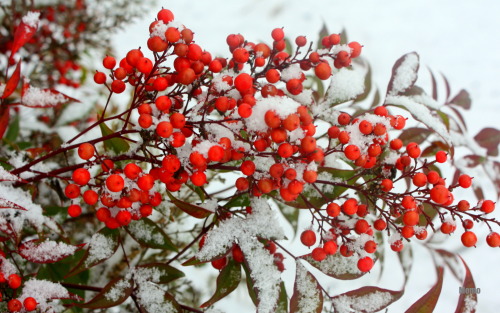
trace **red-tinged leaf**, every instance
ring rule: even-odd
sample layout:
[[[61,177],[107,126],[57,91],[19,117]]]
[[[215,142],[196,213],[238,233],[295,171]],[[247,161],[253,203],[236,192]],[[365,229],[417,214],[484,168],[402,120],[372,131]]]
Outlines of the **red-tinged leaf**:
[[[5,199],[1,198],[0,199],[0,209],[6,208],[9,209],[13,209],[22,210],[26,211],[27,210],[23,207],[15,203]]]
[[[162,302],[153,301],[146,301],[138,296],[137,301],[140,307],[139,312],[148,313],[166,312],[173,313],[183,313],[185,312],[180,305],[170,293],[166,292],[163,297]],[[157,285],[153,285],[148,287],[148,291],[152,289],[157,289],[152,291],[155,295],[160,293],[162,291]]]
[[[443,274],[444,270],[441,266],[437,268],[437,281],[435,285],[424,295],[412,305],[409,309],[404,312],[406,313],[430,313],[434,312],[434,309],[436,305],[441,292],[443,281]]]
[[[226,266],[222,269],[217,278],[216,284],[217,284],[215,293],[211,298],[199,307],[204,308],[212,305],[221,299],[225,297],[237,288],[241,280],[241,265],[233,260],[230,260]]]
[[[354,312],[365,313],[377,312],[387,307],[391,304],[403,296],[404,290],[398,291],[389,290],[372,286],[367,286],[332,297],[332,303],[336,310],[343,311],[349,310]]]
[[[148,247],[156,249],[163,249],[172,251],[177,252],[178,250],[174,243],[170,239],[166,233],[154,222],[148,218],[144,218],[137,221],[134,221],[125,228],[128,233],[139,243]]]
[[[25,182],[27,181],[23,179],[18,176],[13,174],[6,170],[2,167],[0,167],[0,181],[20,182]]]
[[[477,293],[473,292],[471,293],[461,292],[460,295],[455,313],[472,313],[476,312],[475,307],[477,303]],[[477,290],[470,270],[465,262],[462,257],[459,256],[464,266],[466,271],[465,276],[463,283],[463,288],[468,288],[464,290]]]
[[[21,22],[19,26],[17,28],[14,34],[14,37],[11,50],[11,54],[9,60],[9,61],[13,60],[13,57],[17,51],[29,41],[37,30],[37,27],[35,27],[28,25],[23,22]]]
[[[418,77],[417,73],[419,68],[419,56],[415,51],[410,53],[406,54],[397,60],[393,67],[392,71],[392,75],[388,85],[387,92],[388,95],[398,95],[403,93],[407,90],[413,86]]]
[[[194,256],[189,259],[181,264],[183,266],[187,266],[200,265],[208,262],[203,262],[199,260],[195,257]]]
[[[445,84],[446,96],[446,100],[448,100],[450,96],[451,89],[449,83],[447,79],[444,75],[445,74],[440,73],[443,79]]]
[[[77,246],[68,245],[62,242],[58,242],[49,240],[40,242],[37,238],[34,240],[26,241],[21,244],[18,249],[18,253],[25,259],[31,262],[42,264],[49,263],[54,263],[59,261],[73,254],[77,251],[81,249],[85,244],[81,244]]]
[[[500,136],[500,130],[493,128],[488,127],[481,130],[474,138],[477,143],[482,147],[487,149],[487,154],[491,156],[497,156],[499,152]]]
[[[1,97],[1,99],[4,99],[10,96],[16,89],[20,79],[20,68],[21,62],[18,62],[16,68],[11,76],[7,82],[5,88]]]
[[[116,229],[110,229],[105,227],[92,236],[92,238],[88,248],[86,252],[80,261],[65,277],[66,278],[73,276],[86,270],[103,262],[111,257],[116,251],[119,245],[119,231]]]
[[[401,265],[402,267],[405,279],[405,283],[406,283],[410,274],[412,268],[413,262],[413,254],[412,250],[411,245],[405,245],[403,249],[397,254]]]
[[[315,277],[298,261],[296,263],[296,274],[293,294],[290,300],[290,313],[302,312],[315,313],[321,313],[323,308],[323,296],[321,288]]]
[[[449,107],[456,115],[460,121],[461,123],[461,125],[466,132],[467,130],[467,125],[465,119],[464,120],[463,116],[458,109],[452,106],[449,106]],[[462,129],[460,128],[459,127],[458,132],[463,133]]]
[[[479,165],[484,161],[484,157],[477,155],[468,155],[463,158],[465,161],[465,165],[470,168],[473,168]]]
[[[134,286],[134,282],[131,276],[130,278],[118,278],[114,279],[107,284],[95,297],[86,303],[82,304],[77,304],[75,305],[82,308],[95,309],[101,309],[113,307],[118,305],[122,303],[132,294]]]
[[[55,107],[61,104],[69,102],[81,102],[74,98],[68,96],[56,90],[52,89],[40,89],[33,87],[31,87],[24,91],[20,104],[27,107],[38,108],[46,108]]]
[[[0,106],[0,139],[2,139],[9,125],[10,115],[10,106],[2,105],[4,106]]]
[[[174,197],[171,193],[167,191],[167,194],[171,201],[173,203],[180,209],[186,213],[196,218],[202,219],[207,217],[214,212],[212,212],[202,207],[191,204],[178,199]]]
[[[440,254],[443,260],[454,276],[457,280],[462,281],[462,277],[460,273],[461,271],[462,265],[459,261],[459,256],[456,254],[441,249],[437,249],[436,252]]]
[[[439,99],[438,98],[437,83],[435,77],[433,73],[430,69],[431,68],[427,68],[429,72],[431,77],[432,89],[432,98],[435,100]]]
[[[459,92],[454,98],[450,100],[447,104],[451,104],[462,107],[463,109],[468,110],[471,108],[471,99],[469,93],[465,90],[463,89],[459,91]]]
[[[358,269],[355,261],[351,258],[347,258],[340,255],[340,253],[335,254],[327,256],[326,260],[319,262],[313,259],[310,254],[305,255],[301,257],[312,265],[328,276],[343,280],[353,280],[358,278],[366,274],[366,272],[362,272]]]
[[[144,264],[137,267],[140,268],[145,268],[154,270],[157,273],[159,273],[159,275],[157,283],[160,284],[165,284],[185,276],[185,274],[181,271],[169,265],[162,263],[152,263],[150,264]]]
[[[415,143],[420,144],[423,142],[428,139],[428,138],[433,132],[427,128],[411,127],[410,128],[404,129],[400,135],[399,138],[400,139],[404,142],[417,142]]]

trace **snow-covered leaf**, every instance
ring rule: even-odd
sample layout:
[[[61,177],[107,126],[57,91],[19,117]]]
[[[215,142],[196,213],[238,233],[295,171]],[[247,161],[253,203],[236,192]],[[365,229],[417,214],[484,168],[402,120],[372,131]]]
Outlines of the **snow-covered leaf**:
[[[312,274],[297,260],[296,265],[296,274],[293,294],[290,300],[290,313],[321,313],[323,306],[323,294],[318,282]]]
[[[19,182],[25,182],[24,180],[16,175],[13,174],[6,170],[2,167],[0,167],[0,181],[4,181]]]
[[[241,265],[233,260],[231,259],[226,266],[222,269],[217,278],[216,284],[217,284],[216,290],[214,294],[210,299],[203,303],[200,307],[202,308],[207,307],[212,305],[221,299],[225,297],[237,288],[241,280]]]
[[[303,256],[302,258],[328,276],[343,280],[351,280],[356,279],[366,274],[365,272],[361,272],[357,267],[356,262],[352,257],[348,258],[344,257],[338,253],[333,255],[328,255],[326,259],[320,262],[313,259],[310,254]]]
[[[50,89],[41,89],[31,86],[26,89],[21,98],[21,105],[28,107],[37,108],[47,108],[54,107],[67,102],[79,102],[79,101],[60,92],[56,90]]]
[[[27,210],[23,207],[11,201],[4,199],[0,197],[0,209],[11,209],[22,210],[26,211]]]
[[[441,292],[443,281],[443,274],[444,270],[443,267],[437,267],[437,281],[431,289],[411,306],[405,313],[429,313],[433,312],[436,305]]]
[[[331,78],[329,87],[324,98],[319,105],[328,107],[352,100],[363,94],[365,90],[365,81],[368,71],[367,67],[358,63],[354,63],[351,68],[342,68],[336,72],[334,72]]]
[[[103,262],[112,256],[116,251],[119,245],[119,231],[115,229],[110,229],[105,227],[93,235],[89,243],[89,247],[84,255],[76,267],[71,270],[66,276],[67,277],[73,276],[94,266]]]
[[[31,279],[24,283],[22,290],[22,293],[18,298],[21,302],[28,297],[34,297],[38,304],[36,309],[42,312],[63,312],[65,309],[63,305],[58,302],[54,302],[50,300],[63,299],[68,299],[78,301],[82,300],[80,297],[69,292],[61,284],[52,282],[47,280]]]
[[[476,308],[477,302],[477,293],[472,292],[468,293],[463,292],[465,293],[460,293],[460,295],[455,313],[474,313]],[[465,288],[471,288],[466,290],[477,290],[470,270],[465,262],[462,257],[458,256],[461,260],[465,268],[465,277],[462,285],[464,289]]]
[[[449,104],[453,104],[461,107],[464,109],[469,110],[471,107],[471,99],[469,93],[465,90],[463,89],[459,91],[459,92],[454,98],[449,101]]]
[[[372,286],[367,286],[332,297],[332,302],[335,309],[335,312],[342,313],[352,312],[367,313],[377,312],[385,308],[397,300],[403,295],[403,291],[394,291]]]
[[[420,144],[423,142],[428,139],[428,138],[432,133],[432,131],[426,128],[416,127],[409,127],[411,128],[407,128],[402,131],[399,137],[403,142],[417,142],[415,143]]]
[[[401,94],[413,86],[418,77],[417,73],[419,68],[419,57],[416,52],[412,52],[402,56],[402,57],[398,59],[393,67],[392,71],[392,75],[388,85],[387,94],[390,95],[397,95]]]
[[[83,247],[83,245],[75,246],[69,245],[62,242],[59,242],[48,240],[41,242],[36,239],[22,243],[18,248],[18,252],[22,257],[31,262],[38,263],[53,263],[61,260],[75,253],[75,252]]]
[[[482,129],[474,138],[474,139],[479,145],[487,150],[487,154],[491,156],[497,156],[499,152],[500,136],[500,130],[491,127],[487,127]]]
[[[207,217],[214,212],[211,212],[211,211],[199,206],[191,204],[192,203],[185,202],[174,197],[171,193],[167,191],[167,194],[170,199],[170,201],[174,204],[180,209],[186,213],[196,218],[202,219]]]
[[[158,249],[164,249],[172,251],[178,251],[177,247],[173,243],[168,236],[156,223],[151,220],[147,218],[143,218],[137,221],[134,221],[125,228],[130,235],[139,243],[148,247]]]
[[[159,284],[165,284],[177,279],[185,276],[185,274],[181,271],[169,265],[162,263],[151,263],[149,264],[145,264],[138,266],[138,268],[142,268],[149,269],[155,272],[160,273],[156,282]]]
[[[86,303],[77,305],[78,307],[90,309],[101,309],[113,307],[118,305],[122,303],[131,295],[133,291],[134,283],[133,279],[131,278],[116,278],[112,280],[92,299]]]

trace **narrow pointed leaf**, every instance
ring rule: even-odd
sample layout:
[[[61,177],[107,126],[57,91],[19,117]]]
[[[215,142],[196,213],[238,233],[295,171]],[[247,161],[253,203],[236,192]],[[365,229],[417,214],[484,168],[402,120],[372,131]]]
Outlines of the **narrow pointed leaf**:
[[[497,156],[499,151],[500,137],[500,130],[494,128],[488,127],[481,130],[474,138],[479,145],[487,150],[488,155],[493,156]]]
[[[167,235],[156,223],[146,217],[137,221],[134,221],[125,228],[130,235],[139,243],[148,247],[158,249],[164,249],[172,251],[178,251],[177,247],[173,243]]]
[[[16,89],[18,85],[20,78],[20,68],[21,62],[18,62],[16,68],[11,76],[7,82],[2,95],[0,99],[4,99],[10,96]]]
[[[459,92],[454,98],[449,101],[449,104],[453,104],[457,106],[459,106],[466,110],[469,110],[471,107],[471,99],[469,93],[465,90],[463,89],[459,91]]]
[[[304,312],[315,313],[321,313],[323,306],[323,296],[321,288],[315,277],[298,261],[296,263],[297,267],[293,294],[290,300],[290,313]]]
[[[388,95],[398,95],[403,93],[407,90],[413,86],[418,77],[417,73],[419,68],[419,57],[416,52],[412,52],[404,55],[396,61],[393,67],[392,71],[392,75],[388,85],[387,92]]]
[[[10,106],[1,106],[0,109],[0,139],[2,139],[9,125],[10,113]]]
[[[59,261],[69,256],[74,254],[75,252],[83,247],[83,245],[74,246],[66,244],[62,242],[57,242],[49,240],[41,242],[37,239],[33,240],[27,241],[20,245],[18,249],[18,253],[25,259],[31,262],[42,264],[45,263],[54,263]]]
[[[122,138],[115,137],[115,138],[108,139],[104,141],[104,145],[107,150],[113,150],[116,154],[125,152],[129,150],[129,145],[127,141]],[[100,123],[99,125],[103,136],[111,135],[115,132],[109,128],[105,123]]]
[[[202,219],[207,217],[214,212],[212,212],[202,207],[191,204],[178,199],[174,197],[171,193],[167,191],[167,194],[170,199],[170,201],[174,204],[180,209],[186,213],[196,218]]]
[[[93,299],[86,303],[77,305],[78,307],[90,309],[101,309],[113,307],[118,305],[122,303],[132,294],[134,285],[133,279],[131,278],[117,278],[109,282]]]
[[[477,293],[471,292],[473,293],[468,293],[462,292],[460,295],[455,313],[472,313],[476,312],[475,308],[477,303]],[[465,290],[477,290],[471,272],[469,268],[465,262],[462,257],[459,256],[464,266],[466,271],[464,280],[462,285]]]
[[[437,303],[439,297],[441,293],[443,281],[443,274],[444,270],[443,267],[437,267],[437,274],[438,278],[436,284],[424,295],[412,305],[409,309],[404,312],[407,313],[430,313],[434,312],[434,309]]]
[[[372,286],[367,286],[332,297],[333,306],[340,312],[351,312],[368,313],[377,312],[387,307],[394,302],[398,300],[402,296],[404,291],[394,291]]]
[[[230,260],[226,266],[220,272],[216,282],[217,286],[214,295],[207,301],[199,307],[204,308],[212,305],[221,299],[225,297],[237,288],[241,280],[241,265],[233,260]]]
[[[347,258],[340,255],[340,253],[335,253],[337,254],[327,256],[326,260],[319,262],[313,259],[310,254],[305,255],[301,257],[312,265],[328,276],[343,280],[353,280],[358,278],[366,274],[365,272],[361,272],[357,267],[356,262],[354,262],[352,258]]]
[[[181,271],[169,265],[162,263],[153,263],[149,264],[144,264],[137,267],[152,269],[159,273],[158,283],[161,284],[165,284],[185,276],[185,274]]]

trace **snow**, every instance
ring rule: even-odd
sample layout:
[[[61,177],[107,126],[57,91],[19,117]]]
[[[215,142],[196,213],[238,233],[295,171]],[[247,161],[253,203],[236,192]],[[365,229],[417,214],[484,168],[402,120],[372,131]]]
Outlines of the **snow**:
[[[89,244],[88,257],[86,260],[86,264],[87,266],[97,261],[101,260],[106,259],[113,255],[114,251],[114,243],[112,239],[105,236],[99,233],[95,233],[92,237]]]
[[[16,266],[13,264],[7,259],[2,256],[0,256],[0,271],[4,276],[6,278],[13,274],[17,274],[18,272]]]
[[[317,284],[313,277],[302,264],[299,259],[296,262],[296,277],[295,282],[296,290],[299,294],[297,309],[298,307],[297,313],[306,313],[315,312],[318,305],[318,301],[320,294],[321,290],[318,290]]]
[[[288,81],[292,79],[300,79],[303,73],[301,69],[299,64],[294,64],[287,67],[281,71],[281,79],[284,81]]]
[[[353,99],[360,94],[364,92],[365,86],[364,82],[367,69],[360,64],[354,63],[352,68],[343,68],[333,73],[325,98],[322,102],[322,105],[329,105],[333,103],[341,103]]]
[[[140,220],[129,224],[128,229],[134,236],[136,238],[139,240],[148,241],[146,242],[152,241],[157,244],[161,245],[164,244],[164,238],[161,233],[155,232],[153,226],[150,225]]]
[[[68,101],[65,96],[59,93],[55,93],[48,90],[44,90],[31,86],[24,92],[21,100],[22,104],[29,107],[40,107],[42,108],[53,107],[57,105]]]
[[[30,279],[24,283],[22,294],[17,298],[21,301],[24,301],[27,297],[31,297],[35,298],[38,304],[37,309],[43,312],[48,312],[46,313],[55,312],[61,312],[65,310],[64,306],[55,303],[50,300],[53,299],[71,298],[69,293],[62,285],[52,282],[46,280]]]
[[[124,295],[126,288],[130,288],[131,284],[127,278],[122,278],[104,295],[106,299],[113,301],[117,301],[118,299]]]
[[[22,19],[22,22],[28,26],[33,28],[37,28],[39,23],[39,20],[40,12],[29,11]]]
[[[28,242],[23,244],[22,254],[28,256],[29,260],[35,260],[38,262],[44,262],[56,260],[62,257],[68,256],[72,254],[77,250],[76,246],[69,245],[62,242],[57,242],[48,240],[41,243],[34,241]]]
[[[8,170],[7,172],[3,167],[0,167],[0,182],[3,181],[8,181],[15,182],[22,181],[22,179],[21,179],[15,175],[11,174]]]
[[[277,219],[276,212],[272,210],[266,200],[259,198],[251,200],[252,213],[244,219],[236,216],[221,222],[218,228],[208,231],[204,246],[196,255],[199,260],[206,261],[213,259],[224,253],[237,241],[242,250],[249,267],[254,286],[259,292],[259,302],[257,310],[261,313],[267,313],[274,312],[274,308],[280,291],[280,273],[274,263],[274,258],[263,246],[257,238],[276,239],[283,239],[284,235],[283,231],[280,227]]]
[[[399,66],[396,70],[392,83],[392,88],[389,92],[389,95],[396,95],[403,92],[412,86],[412,84],[416,81],[417,77],[417,73],[419,65],[419,59],[418,54],[414,53],[408,53],[404,58]]]
[[[362,311],[369,312],[375,312],[382,308],[392,301],[392,294],[388,292],[376,291],[375,292],[360,296],[348,296],[344,295],[339,297],[334,298],[332,301],[336,310],[336,312],[341,313],[358,312]]]
[[[153,283],[158,283],[159,281],[160,272],[154,268],[135,268],[132,272],[135,283],[137,286],[137,291],[136,291],[138,302],[145,308],[147,312],[156,313],[164,313],[177,312],[172,303],[165,301],[165,291],[160,287]]]

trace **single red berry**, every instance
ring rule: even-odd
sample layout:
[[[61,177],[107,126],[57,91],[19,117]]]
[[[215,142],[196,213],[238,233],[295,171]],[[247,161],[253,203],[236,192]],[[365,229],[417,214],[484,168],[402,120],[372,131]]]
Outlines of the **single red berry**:
[[[106,180],[106,186],[110,191],[115,192],[119,192],[123,190],[125,184],[124,180],[120,175],[116,174],[111,174]]]
[[[90,173],[87,169],[83,168],[78,168],[73,172],[72,177],[73,181],[77,184],[81,186],[85,185],[89,182],[91,177]]]
[[[273,40],[278,41],[283,40],[285,35],[284,33],[283,28],[275,28],[271,33]]]
[[[331,240],[324,242],[323,248],[327,255],[332,255],[336,253],[338,248],[338,247],[335,241]]]
[[[443,151],[438,151],[435,156],[436,160],[438,163],[442,163],[446,162],[447,158],[447,153]]]
[[[487,244],[491,247],[496,247],[500,246],[500,236],[498,233],[494,232],[491,232],[486,238]]]
[[[459,176],[458,181],[459,185],[463,188],[469,188],[472,184],[472,179],[469,175],[463,174]]]
[[[474,232],[468,231],[467,231],[463,233],[461,237],[462,244],[466,247],[470,247],[475,246],[475,245],[477,242],[477,237]]]
[[[79,186],[75,184],[68,184],[65,189],[65,193],[66,197],[71,198],[69,199],[74,199],[80,196],[81,191]]]
[[[37,302],[35,298],[31,297],[27,297],[23,302],[24,306],[27,311],[32,311],[36,309],[38,303]]]
[[[303,231],[300,237],[301,243],[308,247],[310,247],[316,243],[316,234],[311,230],[306,230],[304,231]]]
[[[381,231],[386,229],[387,225],[387,223],[382,219],[377,219],[374,223],[374,228],[377,230]]]
[[[132,219],[132,216],[130,212],[126,210],[122,210],[118,212],[115,218],[118,223],[122,226],[126,226],[129,225]]]
[[[214,259],[211,263],[214,268],[218,270],[222,270],[227,264],[228,261],[226,256],[223,257],[215,260]]]
[[[313,259],[319,262],[323,261],[326,257],[327,255],[324,249],[320,247],[315,247],[317,248],[314,248],[311,254],[311,255]]]
[[[73,204],[68,207],[68,215],[74,218],[75,218],[81,215],[82,211],[81,205]]]
[[[358,208],[358,202],[357,200],[353,198],[348,198],[341,207],[342,211],[346,214],[348,215],[352,215],[356,213]]]
[[[8,278],[8,284],[10,288],[15,289],[19,288],[21,285],[21,281],[22,283],[21,277],[17,274],[10,274]]]
[[[78,149],[78,154],[80,158],[84,160],[88,160],[94,156],[95,150],[94,146],[92,144],[88,143],[81,143]]]
[[[357,265],[358,269],[363,272],[367,272],[371,270],[373,267],[374,263],[372,258],[369,257],[365,257],[358,260]]]
[[[495,202],[494,202],[491,200],[486,200],[482,202],[481,207],[481,211],[483,211],[485,213],[490,213],[494,211],[495,207]]]
[[[345,147],[344,152],[345,156],[350,160],[354,160],[353,161],[359,158],[361,154],[360,150],[358,146],[351,144],[353,145],[347,145],[349,146]]]
[[[113,81],[111,84],[111,88],[112,92],[119,94],[125,91],[126,87],[125,83],[123,81],[116,79],[117,80],[113,80]]]
[[[20,312],[23,306],[21,302],[17,299],[10,299],[7,305],[8,310],[11,312]]]
[[[376,241],[370,240],[366,242],[364,246],[364,250],[368,253],[374,253],[376,251],[377,247]]]
[[[330,66],[327,62],[320,62],[315,68],[315,74],[319,79],[324,80],[328,79],[332,74],[332,70]]]
[[[107,69],[113,69],[116,65],[116,60],[115,58],[110,56],[106,56],[103,60],[103,66]]]
[[[96,73],[94,75],[94,82],[98,84],[104,84],[106,81],[107,75],[106,77],[105,73],[96,71]]]

